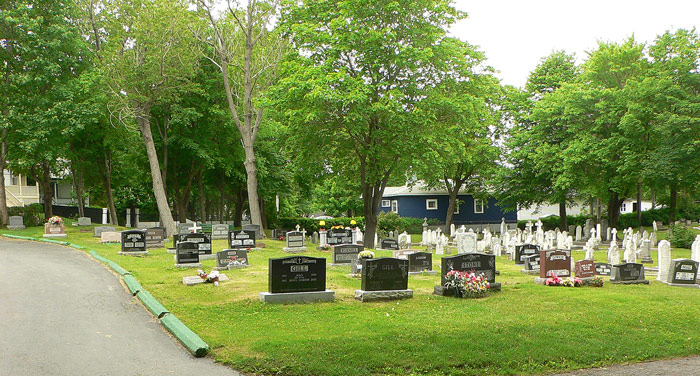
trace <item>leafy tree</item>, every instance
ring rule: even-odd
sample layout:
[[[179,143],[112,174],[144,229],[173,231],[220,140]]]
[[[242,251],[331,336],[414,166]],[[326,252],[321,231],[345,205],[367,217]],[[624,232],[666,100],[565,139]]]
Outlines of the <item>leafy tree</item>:
[[[363,199],[363,212],[366,220],[365,245],[373,248],[377,221],[377,213],[383,192],[392,174],[403,173],[413,152],[418,146],[416,134],[423,124],[415,109],[424,98],[425,90],[439,82],[441,64],[453,56],[446,56],[449,50],[443,43],[446,38],[446,28],[462,16],[445,0],[421,0],[403,4],[386,0],[312,1],[297,4],[291,2],[284,7],[281,19],[296,52],[283,65],[283,77],[272,96],[281,123],[289,125],[290,144],[298,151],[296,159],[305,163],[326,166],[343,178],[358,182]]]

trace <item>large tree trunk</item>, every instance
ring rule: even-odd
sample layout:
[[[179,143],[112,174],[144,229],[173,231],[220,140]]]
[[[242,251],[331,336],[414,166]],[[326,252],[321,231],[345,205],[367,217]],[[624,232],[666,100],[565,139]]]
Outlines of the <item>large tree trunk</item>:
[[[104,151],[104,170],[103,175],[102,173],[108,204],[110,217],[112,225],[117,226],[119,225],[117,215],[111,184],[111,174],[112,170],[111,163],[111,151]]]
[[[206,216],[205,195],[203,181],[203,174],[201,169],[200,168],[198,175],[198,186],[199,194],[198,194],[200,210],[200,221],[205,222],[207,220]]]
[[[363,213],[365,217],[365,231],[363,244],[365,248],[375,248],[374,239],[377,230],[378,220],[378,210],[386,183],[386,179],[380,186],[372,186],[365,183],[363,189]]]
[[[153,186],[153,190],[156,200],[160,216],[166,230],[166,236],[171,236],[176,233],[176,227],[168,203],[163,184],[159,162],[152,135],[149,118],[150,110],[150,106],[143,106],[138,113],[137,120],[144,142],[146,149],[150,167]]]
[[[261,212],[259,204],[259,198],[257,190],[258,186],[256,160],[255,153],[254,153],[252,140],[244,141],[245,157],[244,165],[246,170],[247,178],[247,187],[249,207],[250,211],[251,223],[263,226]]]
[[[449,197],[447,210],[445,222],[445,227],[444,232],[449,234],[450,225],[452,224],[453,220],[454,212],[456,207],[457,197],[462,185],[464,180],[454,179],[453,178],[454,186],[450,186],[450,182],[446,179],[444,181],[448,190]]]
[[[262,229],[266,229],[268,228],[266,212],[265,203],[264,199],[261,196],[260,200],[260,204],[261,216]]]
[[[51,189],[50,178],[50,167],[48,162],[45,161],[41,163],[42,171],[41,185],[43,193],[43,199],[45,219],[51,218],[53,215],[52,207],[53,201],[53,193]]]
[[[676,182],[671,182],[669,187],[670,191],[669,204],[669,218],[668,216],[669,225],[673,225],[676,219],[677,209],[677,204],[678,190]]]
[[[609,191],[608,211],[609,221],[609,227],[617,227],[617,223],[619,218],[620,212],[620,206],[624,200],[619,199],[619,196],[617,192]]]
[[[71,161],[70,165],[73,185],[77,197],[78,211],[78,217],[84,217],[84,200],[83,196],[82,187],[81,177],[75,165],[75,161]]]
[[[6,142],[8,131],[5,127],[0,134],[1,143],[0,141],[0,225],[5,226],[9,223],[9,219],[7,206],[6,195],[4,172],[6,162],[7,154],[7,142]]]
[[[567,214],[566,205],[566,201],[567,200],[563,199],[559,202],[559,212],[560,222],[559,226],[561,231],[568,231]]]

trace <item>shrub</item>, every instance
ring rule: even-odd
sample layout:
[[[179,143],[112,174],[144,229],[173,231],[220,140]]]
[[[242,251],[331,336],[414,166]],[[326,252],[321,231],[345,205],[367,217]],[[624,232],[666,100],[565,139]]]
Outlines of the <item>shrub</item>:
[[[397,213],[391,212],[381,212],[378,217],[378,233],[385,235],[389,233],[389,231],[398,231],[400,233],[405,231],[410,234],[418,234],[422,233],[422,229],[423,219],[407,217],[400,217]],[[427,223],[435,222],[440,220],[434,220],[430,219]]]
[[[281,229],[294,229],[298,223],[300,227],[310,233],[316,231],[320,228],[319,223],[322,219],[315,219],[303,217],[279,217],[276,222],[275,227]],[[350,223],[351,220],[355,220],[359,228],[364,228],[365,224],[364,217],[338,217],[340,218],[326,219],[324,228],[328,229],[332,227],[332,226],[341,225],[345,227],[352,227]]]
[[[44,213],[42,204],[37,203],[22,207],[12,207],[8,208],[8,216],[22,216],[24,220],[24,225],[28,227],[42,225],[44,222]]]
[[[559,227],[560,217],[558,216],[548,216],[550,217],[541,218],[543,225],[543,231],[553,230]],[[575,226],[579,225],[584,226],[586,221],[588,217],[584,215],[575,216],[571,216],[567,215],[567,222],[568,226]],[[525,230],[526,228],[526,223],[530,221],[534,224],[537,220],[519,220],[518,223],[518,228]],[[568,231],[568,229],[565,230]]]
[[[670,228],[669,240],[674,247],[679,248],[690,248],[694,240],[696,235],[692,228],[687,227],[683,225],[675,225]]]

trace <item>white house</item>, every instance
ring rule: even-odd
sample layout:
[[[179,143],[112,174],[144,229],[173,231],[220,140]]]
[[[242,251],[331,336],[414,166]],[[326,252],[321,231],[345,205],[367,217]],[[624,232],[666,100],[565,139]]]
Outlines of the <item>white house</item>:
[[[518,209],[518,220],[536,220],[540,218],[559,215],[559,204],[552,204],[546,203],[539,206],[534,206],[526,208],[520,207]],[[567,205],[567,215],[576,216],[582,214],[588,214],[589,210],[588,203],[580,202],[570,207]],[[634,213],[637,205],[636,199],[629,198],[624,200],[620,208],[620,214]],[[652,202],[647,200],[642,200],[642,211],[646,211],[652,209]]]
[[[31,178],[20,174],[15,175],[11,172],[7,170],[3,170],[5,181],[5,186],[6,198],[8,207],[24,206],[37,203],[42,203],[42,195],[41,197],[38,183]],[[72,184],[54,177],[51,180],[51,185],[53,192],[53,204],[72,206],[77,204],[73,191]],[[85,205],[89,205],[89,197],[86,197]]]

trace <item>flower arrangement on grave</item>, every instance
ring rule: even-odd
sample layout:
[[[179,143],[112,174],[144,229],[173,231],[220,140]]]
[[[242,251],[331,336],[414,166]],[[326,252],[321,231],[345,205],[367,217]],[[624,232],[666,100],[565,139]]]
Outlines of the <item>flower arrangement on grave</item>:
[[[285,237],[284,236],[280,236],[279,239],[280,241],[284,241],[285,239]]]
[[[240,265],[244,265],[244,262],[238,261],[238,259],[236,256],[232,256],[234,257],[231,257],[229,262],[227,265],[227,267],[235,266]],[[218,279],[218,274],[217,277]],[[201,275],[200,276],[201,278]]]
[[[490,284],[483,273],[477,274],[473,272],[463,272],[452,270],[446,274],[446,281],[444,287],[453,289],[455,297],[480,298],[486,296],[490,287]]]
[[[589,286],[596,287],[603,287],[604,283],[604,281],[602,277],[598,275],[596,275],[587,283]]]
[[[60,225],[64,223],[63,219],[61,217],[57,216],[54,216],[50,218],[46,221],[51,225]]]
[[[367,250],[365,250],[358,253],[358,259],[362,260],[363,259],[373,259],[375,256],[374,252]]]
[[[551,275],[545,282],[545,285],[549,286],[553,286],[576,287],[580,287],[582,284],[582,280],[578,278],[571,278],[563,279],[555,275]]]
[[[336,226],[332,226],[331,229],[344,229],[344,226],[340,225],[334,225]]]
[[[201,270],[198,270],[198,274],[200,278],[202,278],[205,282],[206,283],[212,283],[216,286],[219,286],[219,271],[212,271],[208,274]]]
[[[350,225],[353,227],[355,227],[357,223],[356,220],[355,221],[354,219],[350,221]]]
[[[320,247],[320,250],[323,251],[329,251],[331,250],[331,246],[329,245],[324,245]]]

